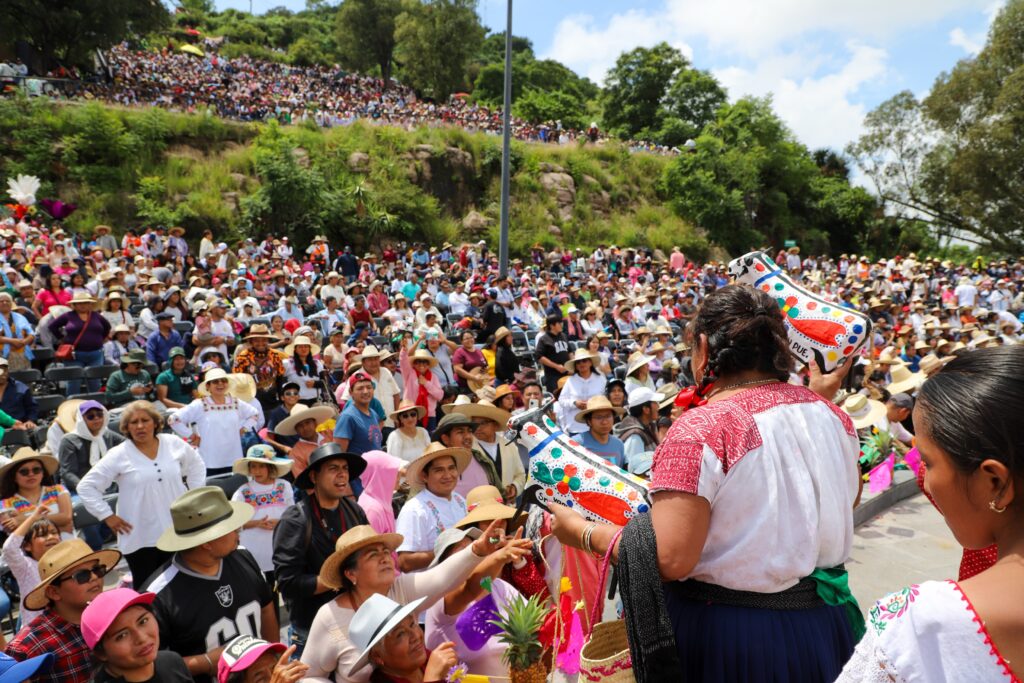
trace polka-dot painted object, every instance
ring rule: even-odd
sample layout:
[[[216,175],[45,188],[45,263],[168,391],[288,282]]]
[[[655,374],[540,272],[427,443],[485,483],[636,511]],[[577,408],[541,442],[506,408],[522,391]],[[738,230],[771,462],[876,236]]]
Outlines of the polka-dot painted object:
[[[805,364],[814,361],[826,372],[833,370],[840,361],[859,352],[871,335],[871,320],[865,315],[846,308],[839,302],[831,302],[816,296],[796,283],[768,257],[758,252],[752,252],[731,262],[728,268],[736,283],[753,286],[770,295],[779,307],[789,338],[791,352]]]
[[[590,520],[623,525],[633,516],[649,509],[650,500],[646,481],[608,463],[559,430],[557,426],[545,418],[542,424],[528,422],[519,430],[518,441],[531,453],[528,486],[539,485],[538,498],[542,503],[555,502],[574,508]]]

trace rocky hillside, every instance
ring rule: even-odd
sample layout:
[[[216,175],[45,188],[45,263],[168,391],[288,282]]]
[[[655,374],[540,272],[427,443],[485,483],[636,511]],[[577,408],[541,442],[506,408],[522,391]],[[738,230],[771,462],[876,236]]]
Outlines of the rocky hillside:
[[[497,245],[501,148],[500,138],[453,129],[420,129],[410,132],[362,123],[324,131],[314,127],[228,123],[211,116],[35,102],[0,100],[0,173],[4,178],[19,173],[32,173],[44,179],[43,196],[54,196],[80,207],[65,223],[86,233],[101,222],[119,229],[156,223],[183,225],[193,239],[206,227],[227,238],[270,232],[293,235],[299,242],[323,231],[333,242],[367,248],[386,239],[429,240],[485,239]],[[669,160],[648,154],[631,154],[619,145],[558,147],[550,145],[513,143],[511,252],[522,257],[533,243],[587,247],[601,243],[669,248],[677,243],[696,256],[708,248],[705,238],[671,212],[656,189]]]

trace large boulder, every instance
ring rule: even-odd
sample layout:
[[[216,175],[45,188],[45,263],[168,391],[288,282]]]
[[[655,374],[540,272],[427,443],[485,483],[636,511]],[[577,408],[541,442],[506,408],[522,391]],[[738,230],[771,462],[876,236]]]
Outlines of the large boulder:
[[[477,234],[483,232],[488,228],[492,221],[487,217],[477,211],[471,210],[462,220],[462,226],[468,233]]]
[[[576,196],[576,189],[575,182],[572,176],[563,172],[549,172],[541,174],[539,180],[543,188],[554,197],[561,220],[565,221],[571,218]]]
[[[350,170],[357,173],[368,173],[370,169],[370,158],[367,153],[359,151],[354,151],[349,156],[347,162]]]

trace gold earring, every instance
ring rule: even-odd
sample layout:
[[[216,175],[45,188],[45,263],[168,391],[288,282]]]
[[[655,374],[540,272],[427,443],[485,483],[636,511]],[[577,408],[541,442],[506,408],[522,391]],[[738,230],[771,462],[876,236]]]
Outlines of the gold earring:
[[[998,507],[995,500],[991,500],[989,504],[989,508],[994,512],[1001,514],[1007,510],[1006,506],[1002,507]]]

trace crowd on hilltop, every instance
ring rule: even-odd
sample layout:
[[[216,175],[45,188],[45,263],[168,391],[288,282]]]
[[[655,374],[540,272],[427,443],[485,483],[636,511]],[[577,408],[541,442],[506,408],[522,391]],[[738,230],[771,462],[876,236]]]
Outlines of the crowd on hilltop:
[[[535,597],[554,607],[537,641],[554,652],[547,665],[574,668],[569,623],[588,639],[602,614],[622,616],[636,680],[1002,680],[1018,657],[1016,611],[1024,581],[1011,561],[1021,550],[1017,416],[1023,405],[1024,258],[960,264],[910,254],[809,256],[796,247],[774,253],[774,262],[822,304],[865,314],[874,324],[866,347],[834,374],[793,363],[778,302],[757,288],[731,284],[727,265],[641,247],[534,248],[502,273],[488,243],[386,243],[362,254],[320,234],[307,245],[274,234],[228,243],[175,226],[71,233],[25,209],[0,224],[0,422],[10,457],[0,462],[0,523],[21,625],[5,647],[25,675],[40,681],[269,681],[445,681],[467,672],[505,678],[507,644],[463,623],[493,596],[496,617],[517,599]],[[959,582],[927,582],[884,597],[864,621],[846,582],[855,508],[869,467],[863,456],[883,432],[910,465],[966,549]],[[152,72],[111,93],[184,105],[215,86],[240,116],[267,94],[257,84],[270,77],[284,106],[303,108],[304,87],[355,108],[372,81],[305,69],[283,78],[237,59],[154,85]],[[585,520],[574,508],[530,505],[527,484],[544,477],[588,510],[581,482],[607,475],[650,490],[653,512],[633,516],[625,527]],[[531,450],[503,434],[519,410],[544,411],[551,427],[597,455],[603,471],[538,470]],[[607,563],[617,564],[620,599],[606,600],[600,578]],[[117,572],[120,587],[103,592],[105,574]],[[202,64],[153,53],[170,64]],[[278,643],[284,623],[292,649]]]
[[[411,88],[393,80],[386,89],[382,79],[347,72],[336,66],[293,66],[245,56],[225,60],[212,49],[203,57],[171,50],[139,51],[122,44],[105,52],[111,79],[85,81],[74,95],[130,106],[157,106],[185,113],[209,108],[222,117],[246,121],[264,121],[272,118],[287,123],[313,122],[322,127],[346,125],[358,120],[410,129],[422,126],[455,126],[471,131],[500,134],[502,127],[501,110],[470,102],[461,93],[439,102],[420,99]],[[575,130],[556,121],[534,124],[513,116],[512,133],[517,140],[564,144],[585,140],[596,143],[607,138],[595,123],[585,130]],[[676,150],[651,143],[629,142],[631,149],[670,154]]]

